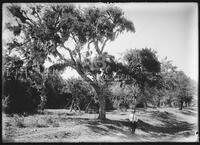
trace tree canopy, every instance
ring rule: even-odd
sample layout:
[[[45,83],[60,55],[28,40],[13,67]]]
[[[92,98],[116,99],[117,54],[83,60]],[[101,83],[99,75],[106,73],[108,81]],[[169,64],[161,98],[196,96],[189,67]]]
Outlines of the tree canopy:
[[[117,93],[126,94],[125,100],[135,99],[137,95],[138,98],[151,101],[155,104],[161,100],[165,92],[168,100],[180,100],[180,102],[190,102],[192,94],[191,81],[183,72],[177,71],[175,66],[172,65],[170,61],[166,60],[160,63],[154,50],[149,48],[135,49],[131,49],[126,52],[123,58],[123,62],[119,62],[116,58],[105,51],[106,45],[110,42],[115,41],[118,36],[125,32],[135,33],[135,28],[133,22],[126,18],[124,13],[119,7],[95,7],[79,8],[70,4],[39,4],[23,6],[19,4],[8,4],[7,9],[12,16],[13,21],[6,23],[6,28],[13,32],[14,38],[10,41],[6,42],[6,47],[9,53],[5,55],[5,61],[4,73],[8,72],[8,79],[19,80],[30,80],[30,86],[34,86],[43,95],[50,96],[52,103],[54,98],[50,95],[53,92],[58,95],[60,92],[73,94],[72,100],[74,98],[83,100],[84,96],[87,103],[92,93],[88,91],[93,89],[99,101],[99,118],[105,119],[106,99],[112,95],[108,88],[113,85],[120,84],[121,89]],[[80,75],[81,79],[71,79],[64,83],[58,72],[65,70],[66,67],[71,67]],[[10,52],[18,52],[21,57],[10,57]],[[54,62],[47,70],[44,65],[46,61]],[[51,61],[53,57],[57,60],[55,62]],[[48,90],[45,95],[45,88]],[[71,41],[73,45],[68,45]],[[55,98],[59,97],[55,95]]]
[[[77,71],[82,78],[95,88],[98,95],[102,91],[99,85],[100,81],[99,80],[106,71],[106,60],[112,61],[113,57],[110,57],[104,50],[105,46],[108,41],[114,41],[120,33],[125,31],[136,32],[133,23],[124,17],[122,10],[116,7],[102,8],[93,7],[80,9],[72,5],[58,5],[50,5],[44,6],[39,4],[34,6],[22,7],[19,5],[14,5],[8,6],[8,11],[12,14],[18,25],[7,24],[7,28],[13,32],[16,37],[12,42],[7,43],[9,50],[15,49],[21,53],[29,63],[33,62],[38,65],[43,64],[50,54],[59,58],[59,63],[53,65],[50,69],[62,69],[69,66]],[[101,110],[100,118],[105,118],[105,105],[100,106]],[[59,51],[61,48],[66,50],[70,57],[66,58]],[[65,45],[66,42],[71,40],[75,43],[74,47],[70,48]],[[90,58],[93,53],[96,53],[96,58],[92,60]],[[84,54],[84,46],[88,48]],[[103,100],[99,102],[104,102],[104,98],[100,95]],[[106,103],[99,103],[104,104]]]

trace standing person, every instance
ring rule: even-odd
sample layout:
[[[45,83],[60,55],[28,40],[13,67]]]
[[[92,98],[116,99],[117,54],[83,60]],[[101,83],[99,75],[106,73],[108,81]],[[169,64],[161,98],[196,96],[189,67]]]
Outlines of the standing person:
[[[130,115],[129,116],[130,125],[132,133],[136,133],[135,132],[137,126],[138,118],[136,115],[136,111],[131,111]]]

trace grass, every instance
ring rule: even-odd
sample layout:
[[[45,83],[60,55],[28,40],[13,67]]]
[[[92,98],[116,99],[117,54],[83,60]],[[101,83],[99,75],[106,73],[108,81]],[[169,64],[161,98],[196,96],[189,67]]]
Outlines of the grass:
[[[146,110],[143,109],[139,110],[139,118],[138,127],[135,135],[132,135],[129,128],[128,116],[129,112],[120,112],[116,110],[107,112],[107,119],[103,121],[97,119],[98,114],[70,113],[69,114],[68,110],[64,110],[60,109],[56,110],[47,110],[42,114],[38,114],[26,116],[20,116],[16,115],[12,116],[7,116],[3,115],[3,120],[7,120],[5,124],[4,123],[5,137],[13,139],[17,142],[35,142],[39,141],[46,142],[88,142],[92,141],[107,142],[125,142],[129,141],[133,142],[148,141],[179,141],[189,139],[187,140],[193,141],[195,136],[195,131],[197,131],[197,110],[185,109],[181,111],[176,109],[165,108],[161,109],[154,109],[150,108]]]

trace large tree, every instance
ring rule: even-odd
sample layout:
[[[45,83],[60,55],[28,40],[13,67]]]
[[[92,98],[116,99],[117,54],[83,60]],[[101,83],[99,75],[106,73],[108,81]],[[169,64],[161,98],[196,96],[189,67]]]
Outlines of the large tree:
[[[26,58],[28,62],[32,62],[39,66],[39,65],[43,64],[50,54],[58,58],[59,63],[53,65],[50,69],[63,69],[66,67],[70,67],[78,72],[79,75],[94,88],[98,96],[99,104],[99,119],[105,119],[105,98],[102,93],[104,88],[107,86],[107,81],[105,81],[105,77],[110,77],[113,75],[113,71],[109,71],[111,67],[108,67],[109,62],[113,62],[113,57],[109,56],[105,51],[105,47],[108,42],[116,39],[118,35],[125,31],[135,32],[135,29],[133,23],[125,18],[122,10],[116,7],[100,8],[95,7],[85,8],[77,8],[72,5],[68,5],[64,4],[60,5],[51,4],[47,6],[39,5],[21,7],[20,5],[11,5],[7,7],[9,11],[15,19],[15,23],[8,23],[7,28],[13,32],[15,36],[13,40],[8,45],[8,49],[10,50],[14,49],[21,52],[22,56]],[[69,47],[65,44],[72,40],[75,46]],[[69,57],[65,57],[60,50],[63,49],[69,54]],[[95,59],[91,59],[93,54],[96,56]]]

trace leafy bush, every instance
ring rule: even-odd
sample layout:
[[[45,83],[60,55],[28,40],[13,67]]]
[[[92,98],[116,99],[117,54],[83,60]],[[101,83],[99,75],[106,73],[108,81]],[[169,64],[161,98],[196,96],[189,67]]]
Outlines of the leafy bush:
[[[126,102],[121,102],[119,105],[119,109],[122,110],[126,111],[129,107],[128,103]]]
[[[14,120],[15,126],[20,127],[18,128],[22,128],[26,127],[24,120],[24,117],[22,116],[14,115]]]
[[[55,71],[51,72],[53,73],[48,73],[48,75],[47,79],[45,83],[47,102],[46,103],[45,108],[54,109],[65,108],[67,104],[68,105],[71,100],[72,97],[71,94],[66,91],[66,84],[62,77],[60,76],[59,72]]]
[[[38,107],[41,102],[41,97],[42,93],[41,88],[38,82],[42,83],[41,75],[34,70],[30,70],[25,66],[24,68],[23,63],[24,63],[20,58],[16,57],[11,57],[5,56],[5,61],[3,73],[3,99],[2,97],[3,103],[3,110],[7,113],[33,113],[37,111]]]
[[[40,92],[35,88],[31,86],[29,82],[23,82],[19,80],[7,80],[4,85],[4,93],[8,95],[8,96],[3,98],[4,102],[3,110],[7,113],[22,113],[26,112],[31,113],[36,112],[40,103],[41,99],[40,98]]]
[[[7,112],[9,109],[9,105],[10,101],[9,100],[9,96],[3,96],[2,101],[2,106],[3,112]]]
[[[67,92],[71,94],[72,96],[71,100],[70,101],[70,105],[72,105],[72,103],[77,103],[77,104],[80,108],[81,110],[85,110],[87,106],[91,100],[91,97],[94,96],[94,92],[91,86],[89,85],[81,79],[79,78],[72,78],[67,80],[67,86],[66,84],[67,90]]]

